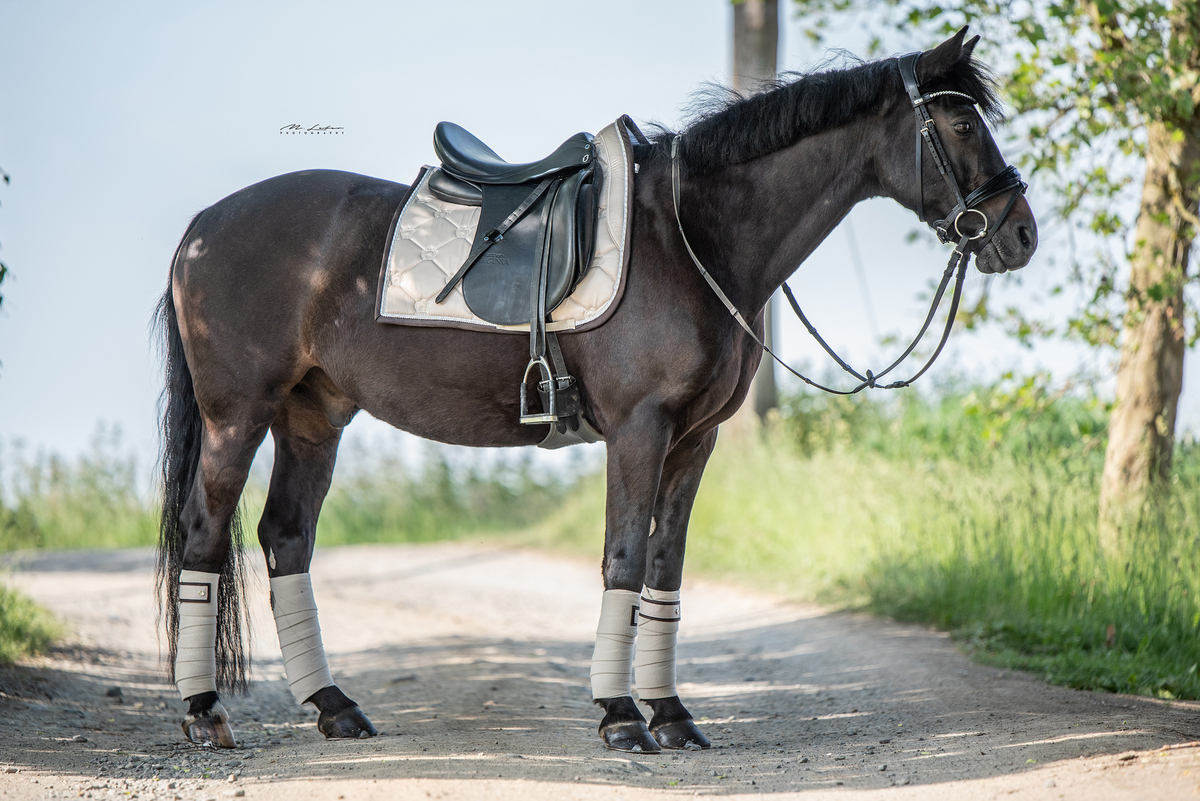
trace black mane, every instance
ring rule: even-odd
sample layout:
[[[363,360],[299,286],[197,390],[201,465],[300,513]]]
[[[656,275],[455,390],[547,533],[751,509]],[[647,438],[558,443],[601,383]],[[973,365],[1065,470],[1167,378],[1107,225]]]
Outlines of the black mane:
[[[773,82],[768,90],[745,98],[730,89],[700,100],[692,109],[693,121],[686,129],[681,149],[682,167],[690,174],[705,173],[732,164],[744,163],[786,147],[802,138],[845,124],[857,116],[877,111],[888,97],[905,93],[895,58],[891,58],[844,68],[808,74],[790,73]],[[960,61],[948,74],[921,86],[923,92],[951,89],[975,97],[984,116],[993,121],[1003,118],[994,80],[985,66],[971,57]],[[674,132],[663,129],[651,136],[653,155],[669,155]]]

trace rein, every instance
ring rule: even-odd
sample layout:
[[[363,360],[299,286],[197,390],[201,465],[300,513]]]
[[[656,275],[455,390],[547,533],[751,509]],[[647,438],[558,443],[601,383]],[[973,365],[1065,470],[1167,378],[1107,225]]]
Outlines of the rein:
[[[950,94],[978,103],[968,95],[950,90],[921,94],[915,73],[915,66],[920,53],[911,53],[898,58],[898,66],[916,116],[916,174],[919,187],[917,209],[919,219],[924,222],[922,157],[924,141],[934,163],[954,194],[957,203],[948,215],[933,226],[941,242],[948,244],[954,241],[950,234],[952,229],[958,239],[920,331],[900,356],[882,371],[859,373],[847,363],[827,344],[804,314],[785,280],[782,287],[791,307],[810,334],[841,368],[859,380],[860,384],[849,390],[832,389],[812,380],[785,363],[761,340],[695,254],[684,232],[680,216],[680,174],[679,151],[682,134],[674,136],[671,147],[673,208],[678,228],[688,254],[713,292],[750,337],[781,366],[810,386],[834,395],[853,395],[865,389],[896,389],[909,386],[929,369],[943,350],[952,330],[959,306],[965,274],[970,261],[969,244],[982,239],[977,249],[985,247],[1026,188],[1014,166],[1008,166],[964,198],[927,109],[927,102]],[[956,277],[946,324],[936,348],[924,365],[907,379],[880,385],[879,380],[890,373],[912,353],[928,330],[941,302],[952,276]],[[1005,191],[1012,192],[1007,204],[990,231],[988,217],[976,207]],[[960,221],[969,214],[979,215],[982,227],[974,233],[960,229]]]

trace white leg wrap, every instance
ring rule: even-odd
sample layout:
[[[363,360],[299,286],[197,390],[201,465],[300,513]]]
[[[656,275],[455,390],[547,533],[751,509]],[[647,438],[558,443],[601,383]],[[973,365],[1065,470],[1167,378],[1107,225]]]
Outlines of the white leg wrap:
[[[216,691],[217,598],[220,574],[183,570],[179,579],[179,627],[175,665],[175,679],[177,688],[184,699],[202,693]]]
[[[304,573],[270,579],[272,609],[274,614],[289,687],[297,701],[302,703],[319,690],[334,685],[322,643],[310,574]]]
[[[637,690],[640,699],[652,699],[667,698],[678,695],[676,687],[676,647],[680,618],[680,592],[655,590],[645,587],[641,596],[635,665]]]
[[[606,590],[603,595],[601,612],[597,632],[595,649],[591,665],[591,685],[594,699],[611,698],[631,695],[631,684],[635,637],[637,633],[638,593],[625,590]]]

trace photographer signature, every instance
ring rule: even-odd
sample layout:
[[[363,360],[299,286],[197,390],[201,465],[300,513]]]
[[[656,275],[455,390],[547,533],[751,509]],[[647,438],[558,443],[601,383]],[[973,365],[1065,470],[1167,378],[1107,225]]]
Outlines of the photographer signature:
[[[290,124],[282,127],[279,132],[283,134],[344,134],[344,128],[339,126],[327,126],[315,125],[307,127],[297,124]]]

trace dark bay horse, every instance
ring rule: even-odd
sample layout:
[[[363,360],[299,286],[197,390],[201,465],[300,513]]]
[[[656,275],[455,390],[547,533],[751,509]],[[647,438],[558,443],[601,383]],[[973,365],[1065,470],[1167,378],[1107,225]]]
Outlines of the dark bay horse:
[[[298,700],[315,704],[326,737],[367,737],[376,731],[365,715],[328,677],[308,576],[318,515],[330,483],[342,429],[360,409],[405,431],[440,442],[483,447],[534,445],[546,434],[544,428],[518,425],[517,381],[528,359],[526,336],[375,323],[375,289],[390,222],[408,187],[351,173],[315,170],[279,176],[239,191],[196,215],[179,245],[159,314],[166,342],[162,527],[159,568],[174,679],[190,705],[183,729],[193,741],[235,744],[216,690],[244,685],[247,664],[241,639],[238,503],[255,453],[269,430],[275,441],[274,466],[258,536],[272,581],[272,596],[289,683]],[[602,571],[606,590],[593,672],[593,695],[605,713],[599,730],[607,746],[628,751],[708,746],[674,689],[674,631],[690,510],[720,425],[741,405],[764,352],[727,312],[686,252],[672,208],[672,133],[662,132],[638,148],[627,287],[610,321],[588,333],[561,335],[563,355],[582,385],[584,415],[607,441],[607,503]],[[859,201],[885,195],[933,220],[950,214],[956,199],[931,158],[919,159],[922,143],[896,59],[889,59],[787,80],[765,93],[712,108],[681,134],[679,218],[696,254],[759,336],[768,298]],[[974,59],[964,30],[916,60],[916,74],[950,169],[966,195],[1007,167],[984,121],[999,110],[986,71]],[[1014,196],[981,202],[977,215],[991,226],[990,238],[969,243],[982,273],[1000,273],[1025,266],[1037,246],[1036,225],[1027,202]],[[630,687],[636,634],[638,695],[653,710],[649,727],[635,705]],[[640,616],[664,624],[648,633],[637,625]],[[642,652],[660,654],[657,663],[642,663]]]

